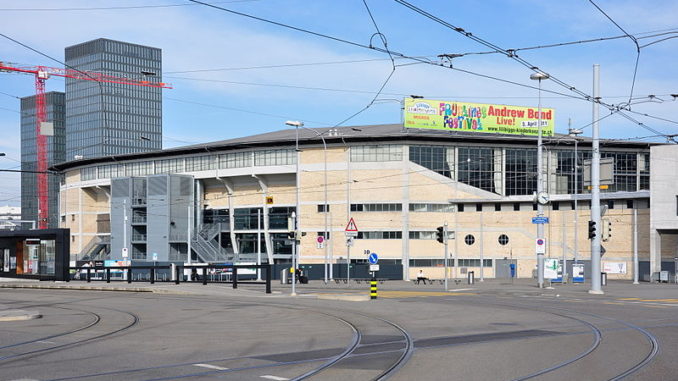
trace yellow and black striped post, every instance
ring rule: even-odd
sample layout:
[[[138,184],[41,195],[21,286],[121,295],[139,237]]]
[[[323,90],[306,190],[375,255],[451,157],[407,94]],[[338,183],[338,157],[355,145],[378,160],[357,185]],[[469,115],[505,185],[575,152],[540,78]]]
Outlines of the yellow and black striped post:
[[[377,280],[373,278],[372,278],[370,282],[370,299],[377,299]]]

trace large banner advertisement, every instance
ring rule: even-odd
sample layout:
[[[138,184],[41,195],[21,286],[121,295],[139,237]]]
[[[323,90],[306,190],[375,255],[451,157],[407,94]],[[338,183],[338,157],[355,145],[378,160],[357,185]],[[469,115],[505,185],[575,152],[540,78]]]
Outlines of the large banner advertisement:
[[[516,135],[538,135],[538,108],[517,106],[486,104],[405,98],[404,109],[404,128],[416,128],[485,133],[496,133]],[[554,123],[555,113],[553,109],[542,108],[542,136],[554,136]]]

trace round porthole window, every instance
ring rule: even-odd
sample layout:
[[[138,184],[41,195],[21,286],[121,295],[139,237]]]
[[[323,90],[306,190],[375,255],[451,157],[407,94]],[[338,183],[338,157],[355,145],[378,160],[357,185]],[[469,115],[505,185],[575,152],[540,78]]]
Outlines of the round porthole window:
[[[508,244],[509,240],[509,238],[507,235],[503,234],[502,234],[498,237],[498,241],[500,245],[504,245]]]
[[[468,245],[473,245],[475,241],[475,237],[473,235],[469,234],[465,236],[465,243]]]

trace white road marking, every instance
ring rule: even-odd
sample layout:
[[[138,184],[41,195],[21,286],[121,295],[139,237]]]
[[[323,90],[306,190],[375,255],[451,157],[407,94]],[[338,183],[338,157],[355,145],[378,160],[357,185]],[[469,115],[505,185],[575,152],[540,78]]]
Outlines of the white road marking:
[[[49,341],[41,340],[39,341],[36,342],[39,343],[54,344],[55,344],[57,343]]]
[[[264,378],[277,381],[285,381],[290,380],[287,378],[270,375],[263,375],[265,376],[261,376],[261,378]]]
[[[228,368],[222,367],[217,366],[208,364],[192,364],[195,366],[200,367],[217,370],[228,370]]]

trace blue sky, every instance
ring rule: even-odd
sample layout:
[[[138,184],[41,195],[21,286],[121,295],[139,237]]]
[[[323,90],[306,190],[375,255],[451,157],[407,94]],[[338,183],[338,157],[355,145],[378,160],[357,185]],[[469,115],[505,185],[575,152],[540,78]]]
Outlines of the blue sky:
[[[0,1],[1,32],[61,61],[66,46],[102,37],[162,48],[164,79],[175,87],[164,91],[163,115],[164,147],[170,147],[231,138],[281,129],[287,119],[303,120],[310,128],[332,126],[364,108],[373,98],[393,69],[387,54],[288,29],[181,0],[115,0]],[[511,49],[623,35],[621,31],[587,0],[424,1],[414,0],[410,3],[501,48]],[[434,99],[533,106],[537,105],[537,90],[400,58],[392,76],[372,106],[343,125],[397,123],[401,122],[400,99],[413,93]],[[593,64],[600,64],[602,101],[614,105],[629,100],[637,49],[629,37],[615,40],[550,48],[518,51],[520,57],[566,83],[591,95]],[[383,46],[362,0],[323,1],[271,0],[241,1],[205,0],[222,7],[365,45]],[[486,52],[490,49],[391,0],[367,0],[370,11],[390,50],[439,62],[438,55]],[[678,105],[669,94],[678,94],[678,37],[642,48],[633,96],[657,95],[655,99],[637,99],[631,110],[670,120],[678,120]],[[596,4],[627,32],[639,38],[640,45],[678,35],[678,1],[653,1],[597,0]],[[0,168],[18,168],[20,155],[19,102],[14,96],[27,96],[35,93],[31,76],[0,72],[0,151],[8,155],[0,160]],[[529,69],[500,54],[471,54],[452,59],[452,67],[535,87]],[[591,123],[591,103],[543,92],[543,106],[556,109],[556,132],[566,132],[569,118],[575,128]],[[0,61],[60,67],[56,63],[0,36]],[[631,138],[655,135],[616,114],[600,122],[602,138]],[[0,205],[19,205],[20,188],[18,175],[0,172]],[[666,134],[678,133],[677,124],[635,114],[628,114],[652,128]],[[575,95],[552,81],[544,81],[543,89]],[[63,91],[64,81],[56,77],[48,80],[48,90]],[[115,7],[125,9],[87,9]]]

